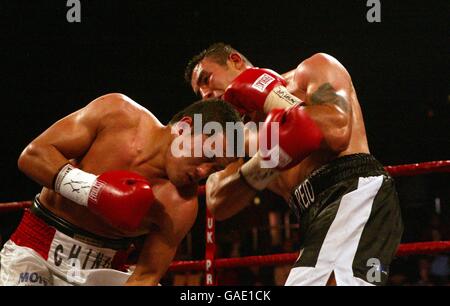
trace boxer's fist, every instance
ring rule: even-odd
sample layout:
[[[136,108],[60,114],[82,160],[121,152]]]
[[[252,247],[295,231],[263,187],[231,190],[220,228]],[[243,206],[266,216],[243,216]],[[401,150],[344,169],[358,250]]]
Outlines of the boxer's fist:
[[[280,75],[273,71],[268,69],[253,68],[249,68],[236,77],[231,84],[227,87],[223,96],[224,100],[234,105],[237,109],[241,111],[243,110],[248,113],[255,111],[264,111],[264,105],[269,94],[276,86],[286,86],[286,82]]]
[[[288,169],[298,164],[311,153],[319,148],[323,137],[322,132],[310,116],[305,111],[303,106],[294,106],[287,109],[274,109],[268,115],[259,133],[260,140],[260,154],[263,160],[272,162],[275,168],[282,170]],[[271,130],[276,126],[272,123],[277,123],[279,131],[278,134],[278,145],[271,136]]]
[[[87,207],[94,213],[100,216],[112,225],[128,230],[133,230],[137,229],[151,206],[155,200],[150,183],[142,176],[133,172],[121,170],[105,172],[99,176],[86,172],[67,163],[58,174],[55,180],[54,189],[64,197],[76,203]]]
[[[110,171],[102,174],[97,178],[93,185],[89,194],[88,207],[91,211],[104,218],[113,225],[130,230],[136,230],[148,212],[155,199],[151,186],[147,179],[140,175],[129,171]]]
[[[323,134],[318,126],[305,110],[303,106],[297,105],[286,109],[275,109],[270,112],[259,132],[259,151],[251,159],[241,166],[239,173],[247,184],[256,190],[263,190],[277,177],[281,170],[288,169],[296,165],[314,151],[320,148],[321,143],[323,139]]]

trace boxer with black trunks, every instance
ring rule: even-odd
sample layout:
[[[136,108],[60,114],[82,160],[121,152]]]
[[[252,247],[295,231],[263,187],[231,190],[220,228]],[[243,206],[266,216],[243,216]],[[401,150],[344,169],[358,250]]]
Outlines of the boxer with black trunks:
[[[177,155],[174,144],[175,140],[198,141],[202,144],[209,138],[203,131],[191,133],[190,129],[196,114],[202,115],[200,126],[213,121],[225,128],[226,122],[240,121],[239,115],[229,104],[217,99],[192,104],[174,116],[168,125],[162,125],[153,114],[123,94],[108,94],[96,99],[83,108],[58,121],[31,142],[22,153],[18,161],[19,170],[44,187],[30,209],[26,211],[17,229],[6,243],[0,253],[0,285],[157,285],[171,263],[179,244],[188,232],[195,221],[198,209],[197,196],[197,183],[217,170],[222,169],[235,159],[212,155],[196,157],[192,154]],[[132,274],[125,270],[126,251],[136,239],[144,240],[138,261]],[[220,133],[215,135],[217,141],[225,140]]]
[[[301,62],[297,68],[282,75],[268,69],[255,68],[248,59],[229,45],[217,43],[193,57],[186,67],[185,78],[195,92],[203,98],[222,98],[234,106],[240,113],[249,117],[254,121],[265,117],[265,123],[259,133],[260,141],[265,139],[272,123],[279,123],[279,147],[269,143],[268,150],[261,150],[248,161],[241,160],[210,176],[206,185],[208,207],[218,220],[229,218],[251,203],[257,192],[267,188],[283,197],[298,217],[301,229],[299,257],[291,271],[285,285],[383,285],[387,279],[389,265],[400,242],[403,229],[399,204],[393,180],[384,170],[380,163],[370,154],[361,110],[351,78],[345,67],[330,55],[319,53]],[[263,164],[274,157],[278,160],[277,166],[267,168]]]

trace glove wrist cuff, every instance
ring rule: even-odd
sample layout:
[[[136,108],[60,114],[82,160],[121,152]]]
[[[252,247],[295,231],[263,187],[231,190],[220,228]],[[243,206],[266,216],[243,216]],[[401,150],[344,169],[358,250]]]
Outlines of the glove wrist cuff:
[[[56,178],[54,186],[54,190],[61,195],[66,198],[83,206],[87,206],[88,204],[89,195],[93,185],[96,180],[97,176],[93,174],[83,171],[67,163],[59,172]]]
[[[272,180],[278,176],[279,172],[276,168],[265,168],[262,162],[262,159],[258,151],[251,159],[241,166],[240,170],[240,174],[248,185],[249,185],[254,189],[260,191],[266,188]]]
[[[266,114],[273,110],[277,108],[284,109],[288,108],[296,104],[302,103],[302,101],[290,93],[288,91],[286,87],[281,85],[274,87],[273,89],[267,96],[264,103],[264,111]]]

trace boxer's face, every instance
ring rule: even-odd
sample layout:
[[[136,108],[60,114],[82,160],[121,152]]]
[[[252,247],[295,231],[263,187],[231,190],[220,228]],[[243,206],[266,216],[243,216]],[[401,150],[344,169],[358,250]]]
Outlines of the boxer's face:
[[[179,148],[181,143],[185,145],[186,150],[174,152],[175,149],[169,150],[166,161],[166,171],[169,179],[174,185],[178,187],[195,184],[202,180],[207,178],[211,174],[217,171],[223,170],[226,166],[237,159],[233,157],[226,157],[226,139],[221,133],[211,137],[204,134],[199,134],[194,136],[188,135],[181,135],[176,138],[176,143],[172,143],[172,148]],[[194,146],[197,145],[197,153]],[[217,154],[220,150],[222,154]]]
[[[234,61],[228,60],[226,65],[222,65],[209,58],[205,58],[193,69],[191,84],[193,91],[204,99],[213,98],[221,98],[223,95],[227,87],[244,69],[244,65],[236,65]]]

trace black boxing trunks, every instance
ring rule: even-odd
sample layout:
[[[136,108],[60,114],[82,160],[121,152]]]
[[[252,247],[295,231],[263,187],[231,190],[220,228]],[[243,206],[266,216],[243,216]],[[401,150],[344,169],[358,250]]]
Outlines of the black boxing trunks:
[[[333,272],[337,285],[383,285],[387,280],[390,265],[400,242],[403,231],[403,226],[398,197],[393,180],[378,161],[370,154],[354,154],[338,158],[316,170],[293,191],[289,205],[298,218],[300,225],[300,254],[289,275],[285,285],[325,285]]]
[[[130,275],[125,266],[128,246],[133,242],[133,238],[113,239],[98,236],[75,226],[53,214],[40,203],[37,196],[30,209],[25,210],[24,215],[18,227],[4,246],[0,253],[0,285],[7,285],[105,285],[123,285]]]

